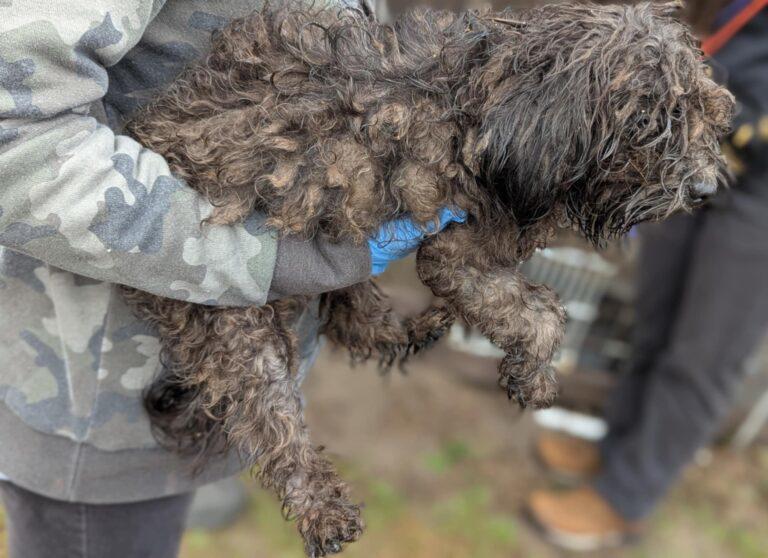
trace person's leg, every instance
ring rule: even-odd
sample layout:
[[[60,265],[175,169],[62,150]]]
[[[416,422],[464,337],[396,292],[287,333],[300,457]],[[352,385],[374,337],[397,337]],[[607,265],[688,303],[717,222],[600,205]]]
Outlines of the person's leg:
[[[637,299],[632,341],[633,357],[628,368],[621,376],[606,401],[605,416],[608,426],[608,434],[597,446],[593,443],[561,436],[544,434],[536,440],[536,454],[543,466],[564,478],[576,479],[590,477],[598,467],[601,451],[609,451],[614,438],[621,437],[637,420],[649,370],[667,342],[676,314],[696,233],[702,223],[701,214],[679,214],[663,222],[640,226],[641,242],[636,273]]]
[[[606,417],[609,433],[602,445],[610,445],[612,437],[620,435],[636,421],[643,395],[647,373],[668,341],[681,296],[686,270],[690,262],[693,243],[702,221],[700,214],[679,214],[663,222],[640,226],[641,241],[636,274],[637,294],[635,308],[635,324],[632,337],[633,357],[627,371],[621,375],[606,404]]]
[[[638,519],[649,513],[698,448],[707,443],[727,409],[732,388],[740,375],[743,361],[765,333],[768,315],[768,218],[752,218],[738,208],[749,207],[751,212],[763,201],[755,200],[741,206],[741,194],[734,194],[735,203],[723,205],[704,214],[702,226],[696,237],[686,274],[685,285],[669,340],[647,372],[641,392],[636,391],[640,409],[632,426],[613,436],[603,447],[603,470],[592,485],[625,519]]]
[[[57,501],[31,492],[8,482],[0,482],[0,493],[6,509],[6,524],[10,558],[173,558],[177,555],[188,507],[193,494],[187,494],[134,503],[95,505]]]
[[[620,436],[636,422],[648,372],[669,338],[681,293],[694,239],[702,221],[699,214],[679,214],[663,222],[640,226],[641,240],[636,277],[638,303],[635,309],[636,321],[632,340],[634,357],[628,368],[620,377],[606,402],[605,417],[608,424],[608,434],[599,444],[546,432],[537,437],[535,448],[537,458],[546,469],[562,479],[575,480],[591,478],[599,468],[601,448],[606,447],[609,452],[613,438]]]

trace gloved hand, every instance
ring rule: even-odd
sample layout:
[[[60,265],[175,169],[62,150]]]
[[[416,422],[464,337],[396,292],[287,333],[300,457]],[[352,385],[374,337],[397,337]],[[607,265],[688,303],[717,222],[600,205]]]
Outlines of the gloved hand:
[[[420,227],[409,217],[403,217],[384,224],[378,231],[375,236],[368,241],[371,255],[372,275],[376,276],[384,272],[389,263],[402,258],[417,249],[425,237],[435,232],[435,223],[431,222],[424,227]],[[466,218],[466,211],[444,208],[439,214],[439,225],[436,231],[441,231],[452,222],[464,222]]]

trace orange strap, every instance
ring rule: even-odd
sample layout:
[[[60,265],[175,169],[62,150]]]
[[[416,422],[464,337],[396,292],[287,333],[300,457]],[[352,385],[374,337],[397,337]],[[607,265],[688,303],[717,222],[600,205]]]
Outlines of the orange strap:
[[[704,53],[708,56],[712,56],[718,51],[743,27],[758,13],[768,5],[768,0],[753,0],[723,26],[714,33],[702,41],[701,47]]]

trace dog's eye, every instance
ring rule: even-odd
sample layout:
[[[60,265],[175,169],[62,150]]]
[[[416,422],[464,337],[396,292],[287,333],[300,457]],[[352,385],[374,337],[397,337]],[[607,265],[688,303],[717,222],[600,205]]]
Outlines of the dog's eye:
[[[644,111],[637,116],[636,122],[636,126],[638,129],[642,129],[646,128],[650,125],[651,121],[650,116]]]

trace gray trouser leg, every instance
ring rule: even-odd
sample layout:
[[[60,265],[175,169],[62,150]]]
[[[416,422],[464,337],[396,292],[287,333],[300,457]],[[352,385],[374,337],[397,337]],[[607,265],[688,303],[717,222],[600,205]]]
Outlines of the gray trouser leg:
[[[609,415],[610,434],[602,444],[603,470],[594,483],[595,488],[627,519],[639,519],[650,512],[697,450],[708,442],[728,408],[733,386],[740,377],[743,362],[765,333],[768,322],[768,207],[757,220],[743,213],[739,207],[748,207],[751,214],[764,200],[742,205],[743,197],[738,191],[732,196],[736,203],[718,204],[717,208],[692,216],[682,216],[648,230],[640,264],[636,358],[632,370],[621,382],[614,396]]]
[[[134,503],[96,505],[57,501],[28,491],[8,482],[0,482],[0,493],[6,509],[6,527],[8,534],[9,558],[173,558],[177,555],[188,508],[192,495],[187,494]]]
[[[609,433],[603,443],[609,446],[612,439],[623,434],[634,425],[640,412],[641,392],[648,374],[667,343],[682,293],[685,274],[691,259],[692,247],[696,234],[702,223],[701,214],[692,215],[680,214],[661,224],[642,227],[642,238],[636,274],[638,292],[632,341],[633,355],[629,370],[619,380],[607,404],[606,417],[610,426]]]

